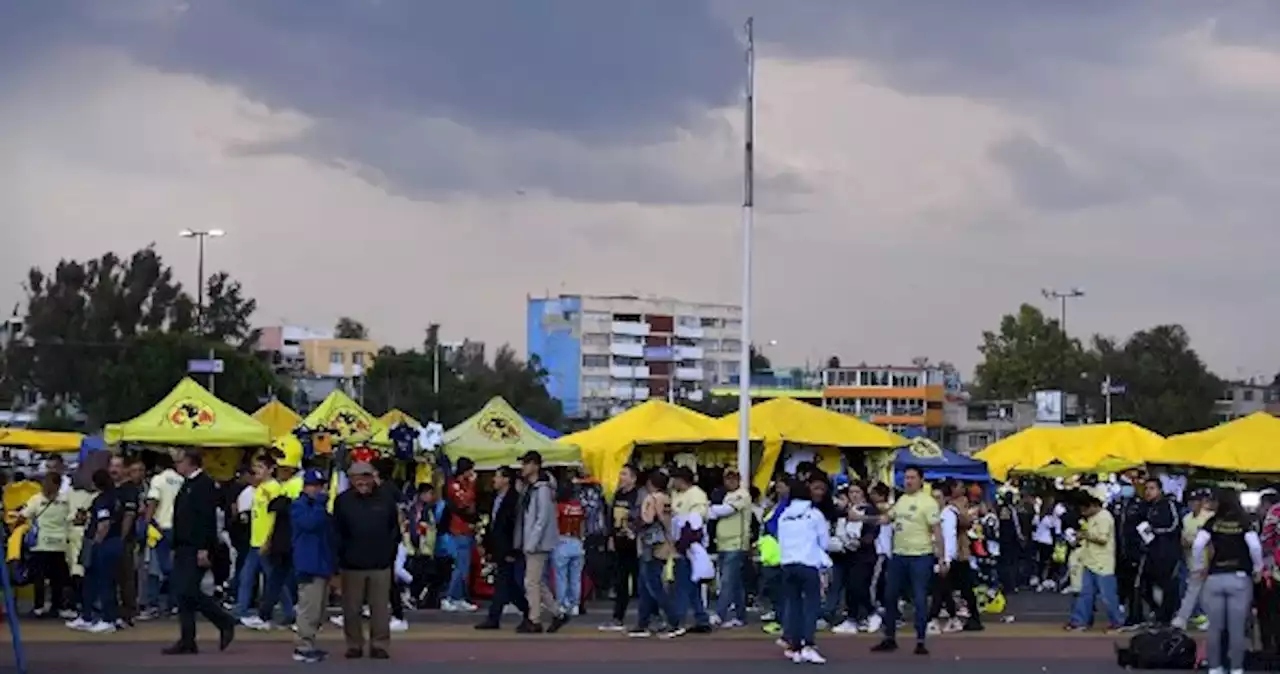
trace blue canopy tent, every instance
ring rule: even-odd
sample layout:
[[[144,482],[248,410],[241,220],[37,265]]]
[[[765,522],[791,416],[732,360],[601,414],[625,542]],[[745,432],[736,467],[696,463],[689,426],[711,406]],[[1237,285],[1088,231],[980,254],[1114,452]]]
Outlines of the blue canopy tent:
[[[546,426],[531,418],[522,415],[523,419],[532,429],[550,439],[556,439],[562,437],[564,434],[556,430]]]
[[[941,449],[930,440],[916,436],[909,445],[897,450],[893,461],[895,486],[903,485],[903,474],[906,469],[912,467],[922,469],[926,480],[960,479],[967,482],[990,483],[991,478],[986,465],[983,461],[963,456],[951,451]]]

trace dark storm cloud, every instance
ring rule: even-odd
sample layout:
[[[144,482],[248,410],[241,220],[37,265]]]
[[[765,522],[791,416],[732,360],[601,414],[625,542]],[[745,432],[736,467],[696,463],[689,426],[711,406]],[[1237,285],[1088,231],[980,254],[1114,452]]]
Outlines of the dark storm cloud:
[[[1101,205],[1113,201],[1119,196],[1113,187],[1079,174],[1070,165],[1059,151],[1025,135],[1017,135],[998,142],[989,150],[992,159],[1007,170],[1016,191],[1024,202],[1045,210],[1066,211]]]

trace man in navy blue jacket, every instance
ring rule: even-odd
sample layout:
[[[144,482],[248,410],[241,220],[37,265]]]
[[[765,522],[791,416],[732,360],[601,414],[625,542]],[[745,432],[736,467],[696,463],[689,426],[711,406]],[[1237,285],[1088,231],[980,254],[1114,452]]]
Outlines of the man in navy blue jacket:
[[[336,549],[331,519],[327,509],[327,496],[324,491],[327,481],[321,470],[309,469],[304,474],[303,493],[291,504],[292,546],[293,562],[299,585],[297,615],[297,640],[293,656],[294,661],[312,663],[321,662],[326,654],[315,647],[315,637],[323,621],[330,579],[336,571]]]

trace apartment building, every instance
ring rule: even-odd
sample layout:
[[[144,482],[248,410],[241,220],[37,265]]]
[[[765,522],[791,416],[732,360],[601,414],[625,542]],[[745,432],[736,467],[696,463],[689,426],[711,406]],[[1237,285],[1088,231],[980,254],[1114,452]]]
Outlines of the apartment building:
[[[823,407],[853,415],[898,433],[919,433],[936,440],[941,440],[945,422],[943,406],[946,398],[948,385],[946,373],[942,369],[928,366],[860,366],[829,368],[823,371]]]
[[[372,366],[380,345],[370,340],[337,339],[333,330],[322,330],[301,326],[284,326],[263,327],[257,347],[258,351],[279,375],[289,378],[294,386],[295,398],[291,403],[297,411],[304,413],[334,390],[341,389],[351,395],[359,396],[359,381]]]
[[[950,398],[944,402],[944,445],[962,454],[969,455],[979,451],[996,442],[1035,425],[1037,414],[1036,403],[1032,400],[973,400],[966,398]]]
[[[711,386],[738,375],[741,340],[741,310],[739,306],[630,295],[564,295],[527,299],[527,351],[548,373],[548,392],[562,403],[567,417],[599,420],[650,398],[701,401]]]
[[[1258,412],[1265,411],[1273,413],[1280,412],[1280,391],[1268,384],[1259,383],[1257,380],[1226,382],[1222,392],[1214,407],[1215,416],[1219,422],[1226,422]]]

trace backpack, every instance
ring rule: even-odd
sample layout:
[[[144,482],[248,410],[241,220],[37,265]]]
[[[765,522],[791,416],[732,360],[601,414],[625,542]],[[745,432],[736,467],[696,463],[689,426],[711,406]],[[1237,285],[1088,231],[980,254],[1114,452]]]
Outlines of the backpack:
[[[1132,637],[1127,648],[1117,648],[1117,664],[1122,667],[1149,670],[1192,670],[1196,668],[1197,652],[1196,642],[1182,630],[1175,628],[1164,628],[1156,630],[1138,633]]]

